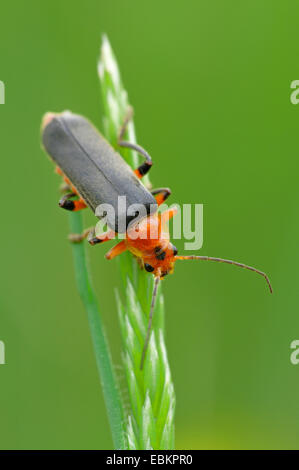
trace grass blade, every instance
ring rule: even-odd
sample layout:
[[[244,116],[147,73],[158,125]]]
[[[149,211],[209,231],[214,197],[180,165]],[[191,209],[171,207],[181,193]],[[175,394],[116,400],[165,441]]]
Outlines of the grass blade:
[[[86,310],[92,339],[97,366],[102,387],[115,449],[124,449],[125,445],[123,424],[124,420],[122,406],[119,392],[113,368],[110,352],[97,302],[96,296],[93,289],[91,279],[89,272],[85,244],[81,242],[72,244],[75,272],[78,290],[83,303]],[[81,212],[74,212],[69,214],[70,229],[71,233],[81,234],[83,231],[83,224]]]
[[[174,422],[175,396],[166,351],[164,336],[164,303],[160,285],[154,314],[152,331],[143,371],[139,367],[147,326],[153,286],[153,276],[140,269],[136,261],[130,253],[124,253],[120,256],[119,263],[122,280],[122,295],[124,302],[117,296],[118,311],[124,348],[123,360],[130,403],[126,418],[126,443],[128,449],[172,449],[174,445]],[[117,135],[126,115],[129,105],[127,93],[123,86],[116,60],[108,39],[104,35],[101,50],[101,54],[98,67],[105,113],[104,120],[105,135],[134,170],[139,165],[139,158],[134,151],[117,147]],[[124,140],[136,143],[133,120],[131,119]],[[149,185],[149,179],[147,175],[143,180],[145,185]]]

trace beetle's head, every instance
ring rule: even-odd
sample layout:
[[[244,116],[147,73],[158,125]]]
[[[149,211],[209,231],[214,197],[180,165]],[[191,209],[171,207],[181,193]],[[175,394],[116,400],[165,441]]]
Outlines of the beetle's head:
[[[172,274],[174,269],[175,257],[177,254],[177,249],[171,242],[167,241],[164,246],[156,245],[151,256],[148,256],[143,259],[144,265],[145,270],[152,273],[156,276],[163,278],[168,274]]]

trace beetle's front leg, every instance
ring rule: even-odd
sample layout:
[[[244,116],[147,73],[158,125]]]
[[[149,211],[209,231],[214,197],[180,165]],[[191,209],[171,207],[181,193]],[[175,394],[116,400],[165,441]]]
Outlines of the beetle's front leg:
[[[123,240],[116,245],[110,250],[105,254],[106,259],[110,260],[114,258],[127,250],[127,246],[125,240]]]
[[[176,207],[172,207],[174,208],[170,208],[161,213],[161,220],[163,223],[167,222],[171,219],[176,215],[178,211]]]
[[[94,229],[93,231],[89,233],[88,240],[91,245],[93,245],[104,242],[108,241],[115,238],[116,237],[116,233],[112,230],[109,231],[98,236],[95,236],[95,234]],[[105,255],[106,259],[112,259],[127,250],[127,246],[125,240],[123,240],[109,250]]]
[[[109,230],[109,231],[97,236],[96,237],[95,230],[94,228],[93,230],[89,232],[88,241],[91,245],[95,245],[96,244],[105,242],[111,240],[115,238],[116,234],[113,230]]]

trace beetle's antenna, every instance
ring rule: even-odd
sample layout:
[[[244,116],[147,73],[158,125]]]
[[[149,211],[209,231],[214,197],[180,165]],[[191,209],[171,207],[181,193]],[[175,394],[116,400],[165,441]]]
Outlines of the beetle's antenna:
[[[146,336],[141,359],[140,366],[140,370],[142,370],[144,365],[145,355],[147,350],[150,337],[154,309],[156,300],[158,287],[160,279],[159,275],[155,279],[154,287],[153,291],[151,304],[149,318]]]
[[[253,267],[237,262],[230,260],[219,258],[204,256],[200,256],[192,255],[190,256],[175,256],[176,261],[177,260],[193,260],[191,259],[204,260],[218,262],[220,262],[237,266],[257,273],[264,277],[268,285],[270,292],[270,293],[274,293],[269,279],[267,275],[263,272]]]

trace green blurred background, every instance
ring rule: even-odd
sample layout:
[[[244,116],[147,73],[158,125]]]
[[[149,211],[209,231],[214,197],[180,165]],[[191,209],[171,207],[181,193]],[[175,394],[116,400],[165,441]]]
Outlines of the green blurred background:
[[[0,366],[0,448],[5,449],[111,448],[112,444],[86,318],[75,286],[70,246],[67,241],[68,217],[57,205],[59,180],[40,147],[39,128],[43,112],[68,109],[86,115],[101,129],[102,106],[96,68],[102,32],[107,32],[119,62],[124,82],[134,106],[138,141],[152,153],[155,164],[150,177],[156,186],[169,186],[173,192],[171,203],[204,203],[204,245],[199,254],[227,257],[256,266],[270,274],[275,293],[271,297],[262,279],[252,273],[224,265],[191,262],[178,264],[175,274],[164,281],[167,321],[167,347],[177,394],[176,448],[299,448],[299,367],[290,363],[290,342],[299,338],[298,161],[299,107],[290,104],[290,82],[299,78],[298,29],[299,6],[297,1],[274,2],[270,0],[234,1],[103,1],[53,0],[49,2],[1,2],[0,79],[6,84],[6,104],[0,107],[1,189],[2,196],[0,338],[6,345],[6,365]],[[117,263],[104,261],[105,246],[89,250],[97,290],[116,364],[120,365],[120,336],[113,289],[119,284]],[[92,215],[85,215],[87,226],[93,223]],[[121,382],[125,377],[119,366],[118,372]],[[183,241],[177,244],[182,253]]]

